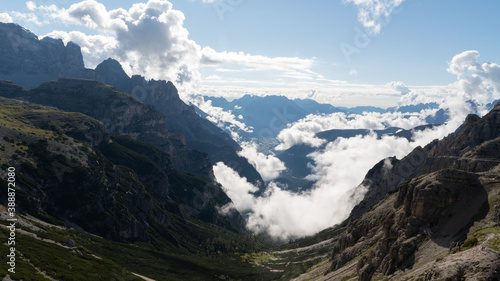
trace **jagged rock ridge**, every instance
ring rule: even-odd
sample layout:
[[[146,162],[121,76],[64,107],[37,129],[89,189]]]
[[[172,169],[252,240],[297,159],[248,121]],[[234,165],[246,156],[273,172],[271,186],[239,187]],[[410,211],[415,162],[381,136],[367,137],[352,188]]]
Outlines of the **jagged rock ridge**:
[[[196,149],[209,154],[212,164],[222,161],[250,181],[258,185],[263,182],[261,176],[256,170],[244,157],[240,157],[237,153],[241,148],[229,135],[207,120],[199,116],[192,106],[188,106],[180,99],[176,89],[172,82],[148,80],[136,74],[130,78],[123,70],[119,62],[112,59],[106,60],[97,66],[95,70],[85,68],[80,48],[79,46],[71,42],[64,46],[62,40],[49,38],[39,40],[36,35],[16,24],[0,24],[0,79],[11,81],[28,89],[34,88],[45,82],[65,77],[80,78],[96,80],[115,87],[120,91],[131,94],[143,102],[151,104],[166,116],[168,129],[173,132],[180,130],[184,133],[187,145],[192,149]]]

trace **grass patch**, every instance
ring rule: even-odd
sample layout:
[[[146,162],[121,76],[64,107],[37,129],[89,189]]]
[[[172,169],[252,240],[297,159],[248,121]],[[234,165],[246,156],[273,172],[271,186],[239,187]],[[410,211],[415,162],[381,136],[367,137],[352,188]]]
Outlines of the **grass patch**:
[[[357,275],[355,272],[354,274],[347,276],[344,277],[340,280],[343,281],[351,280],[357,277]]]
[[[260,252],[258,253],[246,253],[245,255],[241,256],[241,258],[244,262],[259,266],[264,265],[262,264],[267,263],[271,260],[278,259],[278,257],[270,254],[266,252]]]

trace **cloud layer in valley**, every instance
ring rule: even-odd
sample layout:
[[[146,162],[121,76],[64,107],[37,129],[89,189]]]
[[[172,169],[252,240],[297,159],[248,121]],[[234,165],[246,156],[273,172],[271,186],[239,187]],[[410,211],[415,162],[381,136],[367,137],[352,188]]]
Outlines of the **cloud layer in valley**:
[[[280,160],[272,154],[265,155],[264,153],[258,151],[258,147],[256,143],[243,142],[241,143],[242,149],[238,154],[248,159],[250,163],[254,166],[261,175],[264,181],[270,181],[275,179],[279,177],[282,171],[286,170],[285,164]]]
[[[346,218],[352,208],[362,197],[365,190],[359,185],[370,168],[385,157],[394,156],[402,158],[417,146],[423,146],[435,139],[440,139],[455,131],[463,122],[468,113],[485,114],[488,104],[499,97],[500,66],[494,63],[480,63],[478,51],[466,51],[453,57],[449,64],[448,72],[457,75],[457,81],[449,87],[456,90],[443,91],[445,95],[435,101],[440,101],[442,109],[450,113],[450,118],[446,124],[413,133],[412,140],[390,136],[379,138],[374,134],[349,138],[340,138],[323,146],[308,156],[312,162],[312,172],[307,178],[315,181],[313,189],[300,193],[292,193],[276,183],[271,182],[263,196],[255,197],[256,188],[240,177],[228,167],[221,163],[214,166],[215,175],[228,192],[234,203],[234,207],[248,216],[247,228],[257,233],[263,232],[277,238],[285,240],[313,234],[325,228],[330,227]],[[425,117],[433,114],[436,110],[425,110],[414,114],[388,113],[369,113],[348,116],[342,113],[321,116],[311,115],[283,130],[279,135],[281,150],[299,143],[317,147],[324,144],[322,140],[315,137],[315,133],[328,129],[383,129],[391,126],[395,126],[408,129],[421,124],[425,124]],[[401,100],[409,95],[413,95],[412,100],[424,99],[425,92],[413,92],[401,82],[394,82],[389,85],[402,93]]]

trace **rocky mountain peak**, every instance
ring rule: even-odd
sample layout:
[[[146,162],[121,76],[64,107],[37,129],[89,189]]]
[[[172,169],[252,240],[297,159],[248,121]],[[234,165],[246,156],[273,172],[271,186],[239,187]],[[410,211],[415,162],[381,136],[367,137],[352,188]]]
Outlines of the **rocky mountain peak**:
[[[0,23],[0,41],[0,49],[2,53],[0,57],[0,79],[10,80],[27,88],[33,88],[46,81],[54,79],[63,76],[77,76],[84,68],[83,57],[79,46],[71,42],[65,46],[62,40],[58,39],[46,38],[39,40],[37,36],[30,31],[16,24],[8,23]]]
[[[92,73],[93,79],[97,80],[109,85],[113,85],[116,89],[127,92],[130,87],[131,83],[130,82],[130,78],[123,69],[121,65],[116,59],[109,58],[99,64]]]

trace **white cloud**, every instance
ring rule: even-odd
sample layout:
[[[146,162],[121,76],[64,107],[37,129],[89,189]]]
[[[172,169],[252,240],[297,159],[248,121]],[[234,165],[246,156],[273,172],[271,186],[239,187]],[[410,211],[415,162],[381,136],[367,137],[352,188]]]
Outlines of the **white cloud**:
[[[365,27],[369,29],[372,33],[377,34],[381,31],[382,25],[387,21],[389,17],[394,11],[398,7],[406,0],[343,0],[344,3],[351,3],[357,6],[358,10],[358,19]]]
[[[268,182],[275,179],[279,177],[282,171],[286,170],[284,163],[272,154],[266,155],[258,151],[257,144],[246,142],[241,143],[242,150],[238,152],[238,155],[242,156],[248,159],[250,164],[252,164],[261,175],[264,181]]]
[[[62,8],[60,9],[54,9],[54,6],[40,6],[32,5],[32,10],[37,10],[46,11],[52,19],[58,19],[67,24],[71,24],[82,25],[92,29],[111,32],[115,32],[119,30],[123,30],[126,31],[128,26],[127,22],[129,22],[134,19],[128,16],[130,15],[123,10],[128,15],[125,17],[119,17],[117,12],[122,10],[116,10],[108,12],[104,5],[94,0],[84,0],[86,1],[79,2],[72,5],[67,9]]]
[[[32,12],[28,13],[23,13],[15,11],[12,11],[11,14],[16,20],[16,21],[19,20],[30,22],[38,26],[40,25],[47,24],[50,22],[47,19],[41,20],[36,14]]]
[[[479,51],[471,50],[460,53],[454,56],[449,64],[448,72],[456,75],[458,80],[454,85],[458,88],[458,93],[445,99],[443,106],[447,107],[461,116],[470,112],[470,106],[466,101],[475,101],[478,105],[478,113],[481,115],[487,112],[485,105],[494,100],[500,98],[500,64],[486,62],[484,63],[479,63]]]
[[[0,13],[0,22],[8,23],[12,23],[13,21],[12,17],[7,13]]]
[[[399,92],[403,95],[407,94],[411,91],[410,90],[402,81],[393,81],[391,82],[390,82],[386,85]]]
[[[400,106],[409,105],[413,105],[429,103],[441,103],[447,95],[458,90],[455,88],[447,87],[449,88],[439,88],[432,90],[413,90],[406,94],[401,96],[398,105]]]
[[[345,200],[343,199],[346,194],[339,190],[332,188],[324,190],[321,192],[313,192],[302,194],[296,194],[284,190],[272,182],[268,188],[263,197],[254,197],[252,193],[257,190],[243,178],[239,178],[238,174],[222,163],[218,163],[214,168],[214,172],[218,181],[222,184],[228,195],[232,200],[236,209],[242,213],[247,214],[247,228],[257,233],[267,233],[273,237],[285,240],[294,237],[300,237],[311,234],[332,225],[338,221],[334,217],[340,215],[334,211],[342,210]],[[335,201],[328,201],[333,198]],[[336,205],[339,201],[341,205]]]
[[[251,210],[255,203],[255,199],[252,194],[259,190],[258,188],[247,182],[246,178],[241,178],[235,171],[228,167],[224,163],[220,162],[213,166],[214,174],[216,175],[217,179],[222,185],[226,193],[231,199],[235,208],[239,211],[243,212]]]
[[[36,7],[37,7],[35,2],[31,1],[27,1],[26,4],[26,8],[27,6],[28,10],[32,11],[36,9]]]
[[[206,77],[205,80],[210,80],[219,81],[223,79],[219,76],[217,75],[216,75],[210,75]]]
[[[206,101],[202,96],[192,96],[190,100],[197,107],[207,114],[208,114],[207,119],[222,128],[224,128],[230,131],[232,136],[234,140],[239,140],[240,138],[237,132],[239,130],[246,132],[252,132],[253,128],[249,128],[242,122],[237,120],[238,118],[230,111],[226,111],[219,107],[212,106],[212,101],[210,100]]]

